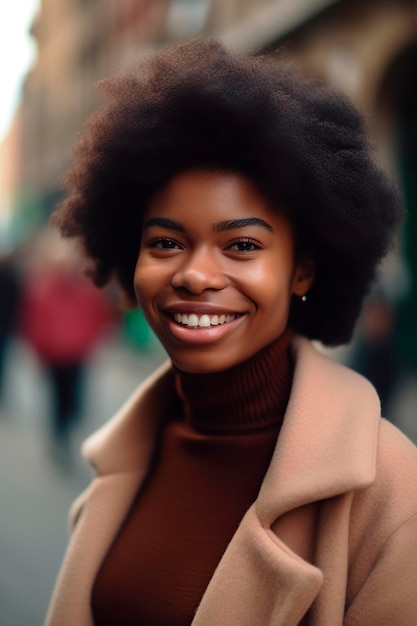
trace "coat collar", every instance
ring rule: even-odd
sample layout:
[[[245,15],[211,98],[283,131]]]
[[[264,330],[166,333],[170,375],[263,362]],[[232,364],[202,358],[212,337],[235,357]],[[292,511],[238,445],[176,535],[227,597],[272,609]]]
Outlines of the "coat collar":
[[[376,461],[376,446],[380,408],[378,397],[372,385],[358,374],[320,354],[307,339],[295,336],[292,345],[295,366],[292,390],[275,452],[261,488],[257,502],[257,512],[263,524],[270,525],[278,515],[312,501],[331,497],[347,491],[369,485],[374,480]],[[147,469],[157,432],[174,399],[174,375],[169,362],[163,365],[142,384],[111,421],[85,441],[83,453],[101,475]]]
[[[305,338],[297,337],[292,344],[295,366],[292,390],[275,452],[261,488],[257,502],[257,511],[260,518],[266,524],[272,523],[276,517],[290,510],[316,500],[330,498],[345,492],[370,485],[375,478],[377,442],[380,413],[380,402],[375,390],[367,380],[355,372],[321,354]]]
[[[82,447],[83,455],[95,469],[98,475],[106,475],[132,471],[140,471],[147,468],[157,433],[174,400],[175,386],[175,379],[171,363],[167,361],[142,383],[113,417],[85,441]]]

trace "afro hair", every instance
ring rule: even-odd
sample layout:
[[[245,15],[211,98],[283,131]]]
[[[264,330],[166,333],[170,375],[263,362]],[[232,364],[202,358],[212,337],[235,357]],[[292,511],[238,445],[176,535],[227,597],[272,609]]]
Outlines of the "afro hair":
[[[347,98],[312,79],[302,78],[276,55],[255,56],[233,55],[217,40],[202,38],[168,46],[140,61],[128,71],[100,81],[97,87],[105,96],[104,105],[88,119],[74,154],[74,165],[65,178],[66,196],[54,213],[52,220],[63,236],[80,239],[93,267],[91,275],[97,285],[104,285],[114,276],[130,298],[134,300],[133,276],[140,246],[143,214],[152,196],[179,172],[199,167],[240,173],[250,178],[273,208],[286,213],[295,225],[299,246],[313,252],[316,264],[316,278],[306,303],[294,298],[289,322],[296,332],[331,346],[349,342],[364,298],[369,289],[379,262],[388,251],[402,216],[398,193],[376,163],[366,135],[364,120]]]

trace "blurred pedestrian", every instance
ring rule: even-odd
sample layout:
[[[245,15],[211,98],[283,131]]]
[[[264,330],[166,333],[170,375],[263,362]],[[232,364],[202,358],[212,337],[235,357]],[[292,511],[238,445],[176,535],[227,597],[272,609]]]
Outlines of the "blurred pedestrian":
[[[235,56],[216,41],[201,39],[170,46],[148,57],[131,72],[101,82],[107,104],[88,122],[67,181],[68,196],[53,218],[65,236],[77,238],[91,263],[90,274],[98,285],[115,276],[134,302],[135,298],[171,359],[145,382],[115,417],[87,441],[83,451],[98,475],[74,505],[71,518],[74,529],[47,618],[47,626],[168,625],[218,626],[381,625],[411,626],[417,616],[417,449],[391,424],[381,419],[378,395],[367,379],[318,353],[310,339],[334,346],[348,342],[378,264],[389,248],[402,214],[395,191],[373,160],[361,116],[344,97],[315,82],[300,78],[277,58]]]
[[[380,398],[383,415],[393,421],[396,413],[396,400],[403,384],[407,379],[409,373],[406,361],[403,357],[401,347],[398,340],[399,330],[398,311],[409,292],[411,279],[406,267],[398,255],[389,254],[379,268],[378,280],[365,300],[352,346],[347,361],[348,365],[370,380],[376,388]]]
[[[373,383],[380,397],[383,414],[388,418],[390,411],[390,404],[396,388],[404,373],[396,350],[394,328],[395,330],[395,306],[382,295],[374,294],[366,303],[361,316],[361,321],[357,338],[349,360],[350,366],[367,378]]]
[[[4,381],[7,365],[8,356],[11,343],[16,331],[19,306],[20,288],[20,282],[19,273],[12,254],[5,254],[0,259],[0,401],[3,397],[4,388]]]
[[[67,242],[54,240],[50,237],[42,240],[44,248],[41,257],[36,259],[26,273],[23,289],[20,316],[20,329],[23,337],[36,354],[46,374],[51,392],[52,409],[51,414],[51,432],[54,442],[66,448],[69,443],[69,436],[82,414],[84,407],[86,365],[91,353],[114,319],[112,308],[106,294],[94,288],[89,280],[80,274],[80,266]]]

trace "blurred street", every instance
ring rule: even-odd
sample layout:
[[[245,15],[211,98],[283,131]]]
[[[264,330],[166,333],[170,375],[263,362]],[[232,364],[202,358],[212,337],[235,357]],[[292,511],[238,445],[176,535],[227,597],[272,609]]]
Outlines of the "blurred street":
[[[1,503],[0,526],[0,626],[42,626],[46,609],[67,542],[67,518],[69,506],[77,494],[89,483],[91,473],[79,455],[79,444],[86,436],[110,417],[143,378],[166,358],[160,347],[144,352],[134,350],[115,337],[99,347],[92,359],[87,381],[85,418],[79,426],[72,441],[72,463],[59,464],[50,442],[47,422],[49,399],[46,382],[33,356],[23,344],[16,344],[12,349],[5,384],[5,396],[0,415],[0,499]]]
[[[87,435],[110,417],[143,378],[165,359],[162,349],[158,347],[142,352],[131,348],[116,337],[101,345],[91,361],[87,384],[87,405],[84,418],[72,440],[73,462],[66,467],[58,464],[49,443],[47,418],[49,407],[46,383],[36,361],[23,344],[17,343],[12,350],[7,374],[4,407],[0,415],[0,499],[2,504],[0,519],[0,626],[42,626],[55,578],[67,543],[67,513],[72,500],[89,483],[90,471],[79,457],[79,444]],[[416,443],[417,439],[417,382],[411,379],[403,388],[396,402],[397,423]]]

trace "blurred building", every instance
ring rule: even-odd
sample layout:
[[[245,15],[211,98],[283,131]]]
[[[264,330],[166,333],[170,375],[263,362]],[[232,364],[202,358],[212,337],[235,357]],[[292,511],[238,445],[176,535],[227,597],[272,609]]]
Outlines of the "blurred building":
[[[21,115],[18,111],[14,118],[11,130],[0,145],[0,255],[9,248],[11,236],[9,230],[12,214],[12,210],[15,192],[19,185],[21,162],[20,138],[21,134]]]
[[[233,50],[257,53],[281,47],[283,56],[295,60],[303,70],[346,92],[365,113],[384,164],[400,183],[410,212],[402,248],[405,262],[410,268],[411,283],[405,317],[412,333],[417,368],[417,330],[414,322],[417,305],[416,269],[417,265],[417,185],[416,181],[417,111],[417,0],[42,0],[39,13],[33,24],[32,32],[38,46],[38,57],[26,80],[21,111],[21,122],[15,129],[16,136],[11,145],[20,145],[18,174],[16,180],[16,211],[23,215],[23,222],[45,219],[60,196],[60,179],[70,160],[72,146],[85,118],[98,106],[98,100],[92,86],[95,81],[127,65],[139,55],[169,42],[205,33],[220,38]]]

